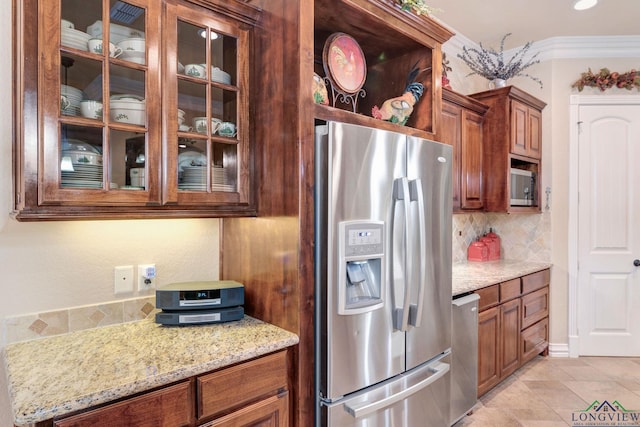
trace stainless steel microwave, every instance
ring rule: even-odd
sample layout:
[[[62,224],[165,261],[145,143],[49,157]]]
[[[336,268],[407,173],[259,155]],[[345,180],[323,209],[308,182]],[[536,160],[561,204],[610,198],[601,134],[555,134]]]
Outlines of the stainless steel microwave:
[[[519,169],[515,168],[511,168],[510,179],[510,206],[532,206],[536,205],[536,173],[528,170]]]

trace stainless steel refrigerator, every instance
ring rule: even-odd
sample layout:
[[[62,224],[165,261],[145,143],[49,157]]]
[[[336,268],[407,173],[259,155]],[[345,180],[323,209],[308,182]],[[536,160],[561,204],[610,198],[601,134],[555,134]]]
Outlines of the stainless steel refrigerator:
[[[451,308],[451,174],[452,150],[450,146],[398,133],[336,122],[316,126],[316,186],[315,191],[316,227],[316,422],[317,426],[344,427],[356,426],[379,427],[448,426],[450,414]]]

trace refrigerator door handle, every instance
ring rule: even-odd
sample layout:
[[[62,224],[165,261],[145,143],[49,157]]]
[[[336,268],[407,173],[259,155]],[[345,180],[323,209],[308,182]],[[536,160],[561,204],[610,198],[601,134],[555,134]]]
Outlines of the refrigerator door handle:
[[[412,256],[409,259],[411,263],[418,262],[420,271],[419,284],[419,289],[417,299],[417,305],[413,303],[410,307],[409,323],[415,327],[421,326],[424,303],[424,296],[426,285],[426,264],[425,260],[426,254],[426,240],[425,235],[426,231],[425,212],[424,200],[421,181],[419,178],[409,182],[411,201],[417,203],[418,209],[418,231],[420,252],[418,257]],[[413,264],[408,267],[413,272]]]
[[[344,404],[344,409],[355,418],[360,418],[365,417],[381,409],[391,406],[396,403],[404,400],[410,396],[427,387],[437,381],[450,370],[450,365],[442,362],[438,362],[428,369],[434,374],[417,383],[412,386],[405,389],[400,392],[374,402],[364,402],[351,405],[347,403]]]
[[[404,296],[401,309],[397,307],[395,295],[396,293],[396,284],[392,281],[393,285],[394,303],[394,314],[393,312],[394,327],[398,330],[403,331],[407,331],[408,327],[410,299],[410,282],[407,277],[407,271],[406,262],[410,257],[408,252],[410,235],[409,225],[410,215],[410,193],[408,180],[405,176],[394,181],[393,198],[394,204],[393,217],[395,220],[397,202],[402,202],[404,210],[404,232],[402,237],[404,240],[404,249],[403,251],[405,259],[402,260],[403,269],[402,273],[404,282]],[[393,251],[396,237],[394,234],[395,227],[392,223],[391,230],[391,260],[390,277],[394,279],[394,272],[393,267],[395,263],[395,255]]]

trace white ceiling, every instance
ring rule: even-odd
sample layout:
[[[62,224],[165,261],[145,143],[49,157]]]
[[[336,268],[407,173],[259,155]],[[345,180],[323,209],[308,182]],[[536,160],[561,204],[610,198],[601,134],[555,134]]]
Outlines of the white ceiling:
[[[456,32],[475,42],[481,42],[486,47],[498,48],[500,41],[505,34],[512,33],[505,42],[505,49],[510,49],[524,44],[529,41],[539,41],[553,37],[572,36],[596,36],[600,35],[613,36],[640,35],[640,0],[600,0],[594,8],[584,11],[574,11],[573,6],[574,0],[426,0],[427,5],[440,9],[431,16]]]

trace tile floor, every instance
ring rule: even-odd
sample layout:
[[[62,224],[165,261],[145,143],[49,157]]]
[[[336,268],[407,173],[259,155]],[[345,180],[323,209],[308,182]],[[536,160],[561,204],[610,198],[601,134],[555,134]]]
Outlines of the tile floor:
[[[486,394],[482,396],[471,414],[460,420],[454,427],[557,427],[591,425],[606,426],[640,426],[640,424],[633,421],[626,425],[619,422],[595,424],[580,423],[580,411],[584,411],[594,402],[616,402],[626,410],[640,415],[640,358],[589,357],[571,358],[555,358],[538,356]]]

